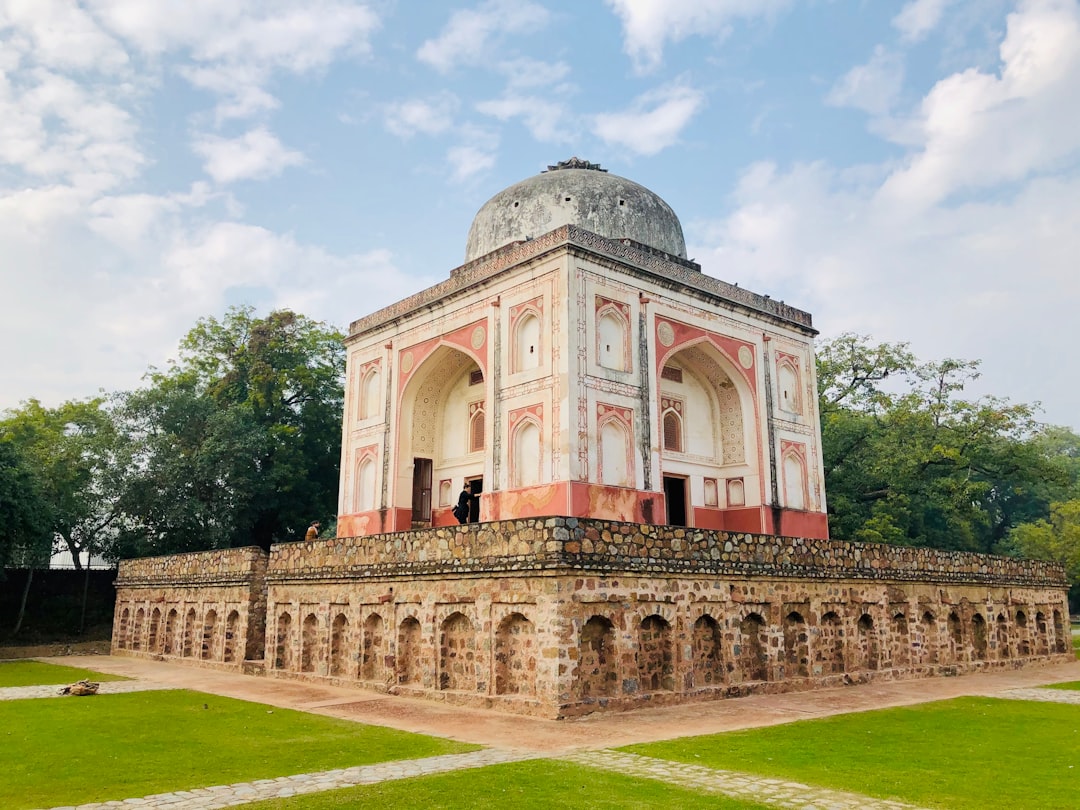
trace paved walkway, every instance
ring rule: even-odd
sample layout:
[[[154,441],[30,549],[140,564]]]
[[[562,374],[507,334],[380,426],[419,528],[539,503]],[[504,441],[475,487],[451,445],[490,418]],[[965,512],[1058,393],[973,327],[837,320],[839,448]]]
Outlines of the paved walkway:
[[[1002,692],[995,696],[1007,699],[1050,702],[1080,705],[1080,691],[1053,689],[1013,689]]]
[[[112,810],[116,808],[167,808],[171,810],[216,810],[269,799],[286,798],[325,791],[519,761],[537,757],[536,753],[486,749],[479,751],[414,760],[402,760],[323,772],[293,775],[277,778],[157,794],[140,798],[67,806],[53,810]]]
[[[649,758],[608,750],[622,745],[777,724],[816,717],[974,695],[1080,704],[1080,692],[1035,688],[1049,683],[1080,680],[1080,661],[1044,667],[925,680],[874,683],[832,690],[757,696],[690,705],[652,708],[556,722],[366,692],[361,690],[200,669],[137,658],[88,656],[60,658],[52,661],[141,679],[101,683],[102,695],[153,689],[184,688],[491,746],[479,752],[401,761],[77,806],[79,810],[105,810],[109,808],[168,808],[172,810],[211,810],[263,800],[537,758],[553,758],[777,807],[809,810],[914,810],[913,806],[776,779]],[[0,688],[0,699],[58,696],[60,686]]]
[[[832,810],[911,810],[917,806],[894,801],[881,800],[863,795],[809,786],[801,783],[647,757],[627,753],[605,750],[584,752],[561,758],[582,765],[615,771],[626,775],[656,780],[702,792],[717,794],[766,805],[797,810],[812,810],[816,808],[828,808]]]

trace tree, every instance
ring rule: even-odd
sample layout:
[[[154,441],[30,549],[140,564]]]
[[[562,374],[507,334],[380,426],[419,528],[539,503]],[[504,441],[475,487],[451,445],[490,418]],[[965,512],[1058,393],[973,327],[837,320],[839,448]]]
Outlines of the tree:
[[[107,547],[119,516],[116,474],[120,466],[117,462],[117,437],[111,417],[101,398],[82,401],[69,401],[55,408],[45,408],[37,399],[29,401],[0,420],[0,433],[15,446],[34,470],[43,510],[43,523],[53,540],[53,551],[68,550],[77,569],[82,567],[81,555],[101,554]]]
[[[136,526],[120,540],[127,552],[162,553],[225,546],[257,545],[268,549],[272,542],[299,538],[311,519],[336,513],[344,366],[343,336],[338,331],[290,311],[276,311],[257,319],[250,308],[230,310],[223,320],[201,319],[182,342],[180,356],[167,371],[152,373],[150,388],[122,396],[118,409],[132,452],[132,468],[125,488],[124,507]]]
[[[1062,564],[1071,583],[1070,602],[1076,610],[1080,607],[1080,498],[1051,504],[1049,519],[1042,519],[1015,527],[1010,533],[1009,540],[1013,549],[1022,556],[1048,560]]]
[[[1060,443],[1064,440],[1060,433],[1050,434],[1034,420],[1034,408],[991,397],[972,400],[962,397],[965,386],[978,376],[978,363],[952,359],[920,363],[904,344],[873,344],[863,336],[845,335],[821,345],[819,356],[823,453],[831,533],[838,538],[991,552],[1002,544],[1010,528],[1038,514],[1046,514],[1050,499],[1068,489],[1071,474],[1049,449],[1050,436]]]
[[[16,445],[8,438],[0,438],[0,578],[4,567],[12,565],[21,566],[41,565],[48,562],[51,549],[51,538],[47,526],[46,505],[42,499],[39,484],[30,467]]]

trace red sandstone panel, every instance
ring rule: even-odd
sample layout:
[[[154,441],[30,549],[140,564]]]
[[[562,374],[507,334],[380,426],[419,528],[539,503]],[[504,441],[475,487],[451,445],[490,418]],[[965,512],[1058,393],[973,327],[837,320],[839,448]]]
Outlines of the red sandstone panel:
[[[761,533],[765,531],[766,518],[761,507],[747,507],[739,509],[728,509],[723,511],[724,519],[724,531],[738,532]]]
[[[481,498],[481,521],[506,520],[528,517],[569,515],[567,487],[565,482],[515,490],[508,490],[484,493]]]
[[[713,508],[704,508],[694,507],[693,522],[694,527],[721,531],[726,528],[726,524],[725,517],[726,511]]]
[[[781,512],[780,527],[770,527],[766,530],[783,536],[804,538],[829,539],[829,533],[827,515],[823,513],[791,510],[783,509]]]
[[[663,494],[632,489],[580,483],[571,483],[570,516],[601,519],[609,519],[651,524],[662,523],[666,511]]]

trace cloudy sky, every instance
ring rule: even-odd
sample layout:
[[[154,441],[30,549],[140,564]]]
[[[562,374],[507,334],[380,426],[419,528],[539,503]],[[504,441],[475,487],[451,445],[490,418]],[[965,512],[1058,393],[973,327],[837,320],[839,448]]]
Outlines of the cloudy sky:
[[[910,343],[920,357],[982,359],[984,375],[973,392],[1043,404],[1045,421],[1079,427],[1080,282],[1080,0],[493,0],[459,3],[431,0],[0,0],[0,409],[34,396],[48,403],[136,386],[149,365],[163,365],[197,317],[223,314],[228,306],[290,307],[343,328],[355,318],[436,282],[461,263],[471,216],[492,194],[558,160],[577,155],[656,190],[681,216],[691,256],[710,274],[809,310],[825,338],[847,330]]]

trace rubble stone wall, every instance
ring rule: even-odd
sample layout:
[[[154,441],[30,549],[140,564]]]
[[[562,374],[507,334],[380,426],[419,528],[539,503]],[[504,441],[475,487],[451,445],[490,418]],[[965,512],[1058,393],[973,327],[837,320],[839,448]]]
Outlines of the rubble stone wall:
[[[245,660],[262,659],[265,634],[266,587],[265,582],[268,555],[259,548],[241,548],[120,561],[116,582],[117,596],[113,627],[112,653],[140,654],[170,659],[184,659],[207,666],[241,667]]]
[[[277,545],[269,555],[250,549],[121,563],[113,650],[241,668],[243,660],[227,656],[228,618],[244,632],[268,676],[336,683],[547,717],[568,717],[593,711],[823,687],[868,680],[936,676],[1070,659],[1065,573],[1058,565],[973,554],[563,518],[546,518]],[[152,644],[150,610],[158,610]],[[262,630],[265,636],[257,645],[249,638]]]

